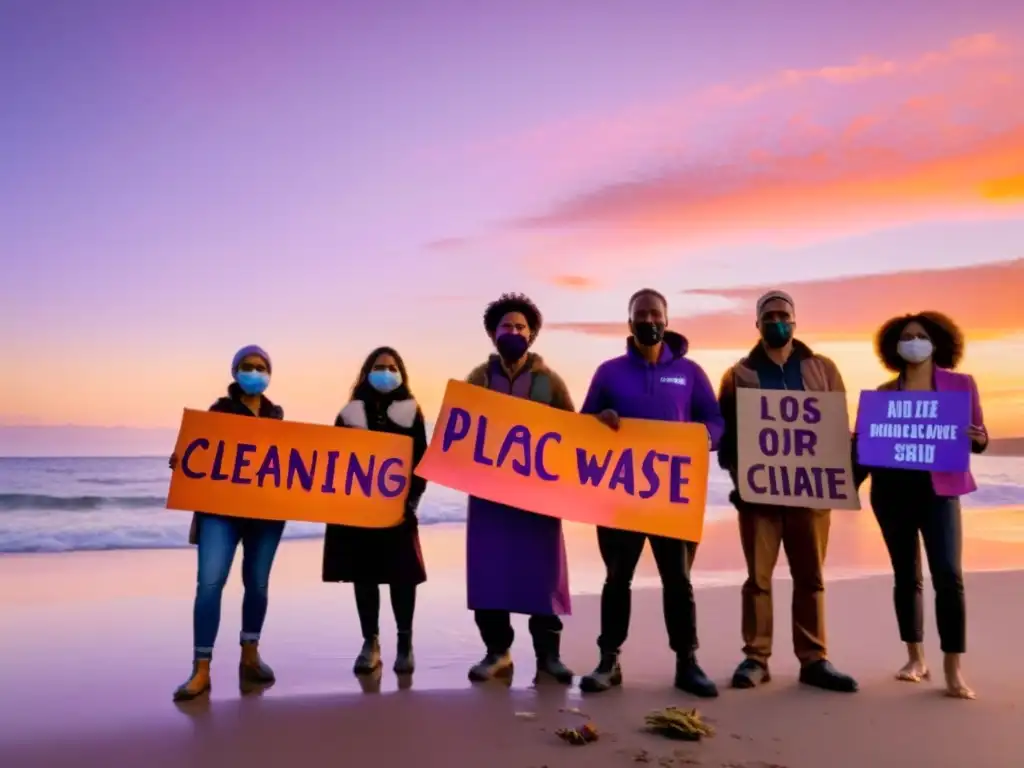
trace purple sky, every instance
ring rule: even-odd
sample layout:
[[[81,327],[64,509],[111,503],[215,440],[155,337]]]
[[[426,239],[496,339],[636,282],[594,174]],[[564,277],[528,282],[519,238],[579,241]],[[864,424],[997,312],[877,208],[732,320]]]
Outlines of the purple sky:
[[[997,32],[1015,46],[1024,32],[1024,5],[1003,0],[735,3],[502,0],[379,3],[110,0],[7,0],[0,7],[0,327],[14,391],[0,403],[0,422],[173,426],[182,404],[204,406],[221,390],[231,352],[251,340],[266,345],[290,379],[275,390],[297,418],[324,420],[339,406],[362,353],[379,343],[399,344],[437,396],[447,376],[462,376],[487,349],[478,323],[483,304],[503,290],[524,290],[541,302],[550,320],[617,320],[627,294],[646,282],[671,290],[934,265],[955,265],[1017,257],[1024,253],[1024,215],[972,216],[956,224],[910,219],[797,242],[702,242],[698,252],[666,239],[637,259],[628,243],[607,258],[577,241],[537,241],[507,231],[510,221],[544,215],[577,196],[680,166],[735,162],[737,147],[783,146],[797,118],[813,108],[815,124],[828,127],[905,98],[912,87],[882,79],[852,96],[825,83],[721,109],[704,97],[718,86],[756,84],[781,72],[854,65],[869,56],[909,63],[969,36]],[[578,368],[581,381],[622,342],[552,333],[547,352]],[[564,271],[602,281],[605,289],[587,292],[558,287],[547,248],[564,257]],[[440,247],[450,238],[468,247]]]

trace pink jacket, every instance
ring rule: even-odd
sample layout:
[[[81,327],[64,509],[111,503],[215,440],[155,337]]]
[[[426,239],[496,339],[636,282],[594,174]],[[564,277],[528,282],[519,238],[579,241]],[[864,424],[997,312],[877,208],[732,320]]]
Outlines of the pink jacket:
[[[934,371],[934,391],[966,391],[970,393],[971,401],[971,425],[984,426],[983,414],[977,385],[972,376],[936,367]],[[976,481],[969,470],[964,472],[930,472],[935,495],[946,497],[958,497],[972,492],[977,489]],[[895,390],[901,387],[901,379],[895,379],[879,387],[884,390]]]

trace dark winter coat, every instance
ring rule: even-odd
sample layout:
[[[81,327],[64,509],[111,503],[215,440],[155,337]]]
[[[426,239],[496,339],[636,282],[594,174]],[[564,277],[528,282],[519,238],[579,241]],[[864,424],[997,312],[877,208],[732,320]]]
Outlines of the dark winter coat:
[[[419,501],[426,487],[426,481],[413,473],[411,477],[404,522],[392,528],[374,529],[343,525],[328,525],[325,534],[322,575],[323,581],[377,584],[421,584],[427,579],[419,539],[416,512]],[[370,430],[408,436],[413,440],[413,467],[417,466],[427,447],[424,416],[404,385],[389,396],[383,396],[364,385],[336,417],[335,426]]]

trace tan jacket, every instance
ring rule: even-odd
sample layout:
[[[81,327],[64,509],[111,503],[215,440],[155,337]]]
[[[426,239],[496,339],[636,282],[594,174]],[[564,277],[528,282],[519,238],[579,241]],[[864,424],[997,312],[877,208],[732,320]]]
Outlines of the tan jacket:
[[[725,422],[725,428],[718,450],[718,461],[720,466],[729,472],[735,484],[738,461],[737,448],[737,402],[736,391],[738,387],[759,388],[760,384],[757,368],[760,364],[770,363],[762,347],[759,343],[752,351],[724,373],[719,390],[719,403]],[[845,386],[837,366],[830,358],[814,353],[807,345],[795,340],[792,354],[799,359],[804,389],[808,391],[829,392],[845,392]],[[735,493],[731,497],[735,505],[737,499]]]

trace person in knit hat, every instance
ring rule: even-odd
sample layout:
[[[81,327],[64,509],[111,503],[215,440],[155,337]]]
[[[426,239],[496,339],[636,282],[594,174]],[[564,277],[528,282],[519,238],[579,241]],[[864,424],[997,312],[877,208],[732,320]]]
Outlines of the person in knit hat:
[[[855,692],[859,687],[853,678],[837,670],[827,658],[823,572],[830,522],[830,510],[752,504],[741,499],[737,491],[738,455],[737,388],[835,392],[846,391],[837,365],[795,338],[796,314],[794,299],[783,290],[771,290],[762,295],[755,304],[755,324],[761,338],[748,355],[727,370],[720,385],[719,402],[726,426],[717,451],[720,466],[728,471],[735,485],[729,499],[738,510],[741,542],[749,573],[742,589],[742,631],[745,657],[733,674],[732,687],[746,689],[770,681],[768,662],[772,649],[773,606],[772,601],[772,576],[782,546],[785,550],[793,581],[792,617],[794,650],[801,665],[800,683],[837,692]]]
[[[242,576],[244,588],[242,608],[241,649],[239,680],[244,690],[268,686],[275,681],[274,671],[259,657],[258,644],[267,610],[269,577],[285,524],[281,521],[226,516],[197,512],[193,517],[189,541],[197,546],[198,558],[197,582],[193,616],[194,632],[193,669],[190,678],[175,690],[173,698],[177,702],[192,700],[208,694],[211,688],[210,664],[220,621],[222,593],[239,544],[243,550]],[[284,411],[264,394],[270,383],[272,369],[271,358],[264,349],[256,345],[246,345],[233,354],[230,371],[233,379],[225,396],[220,398],[210,407],[209,411],[250,417],[283,419]],[[176,472],[180,463],[173,453],[168,464]]]

